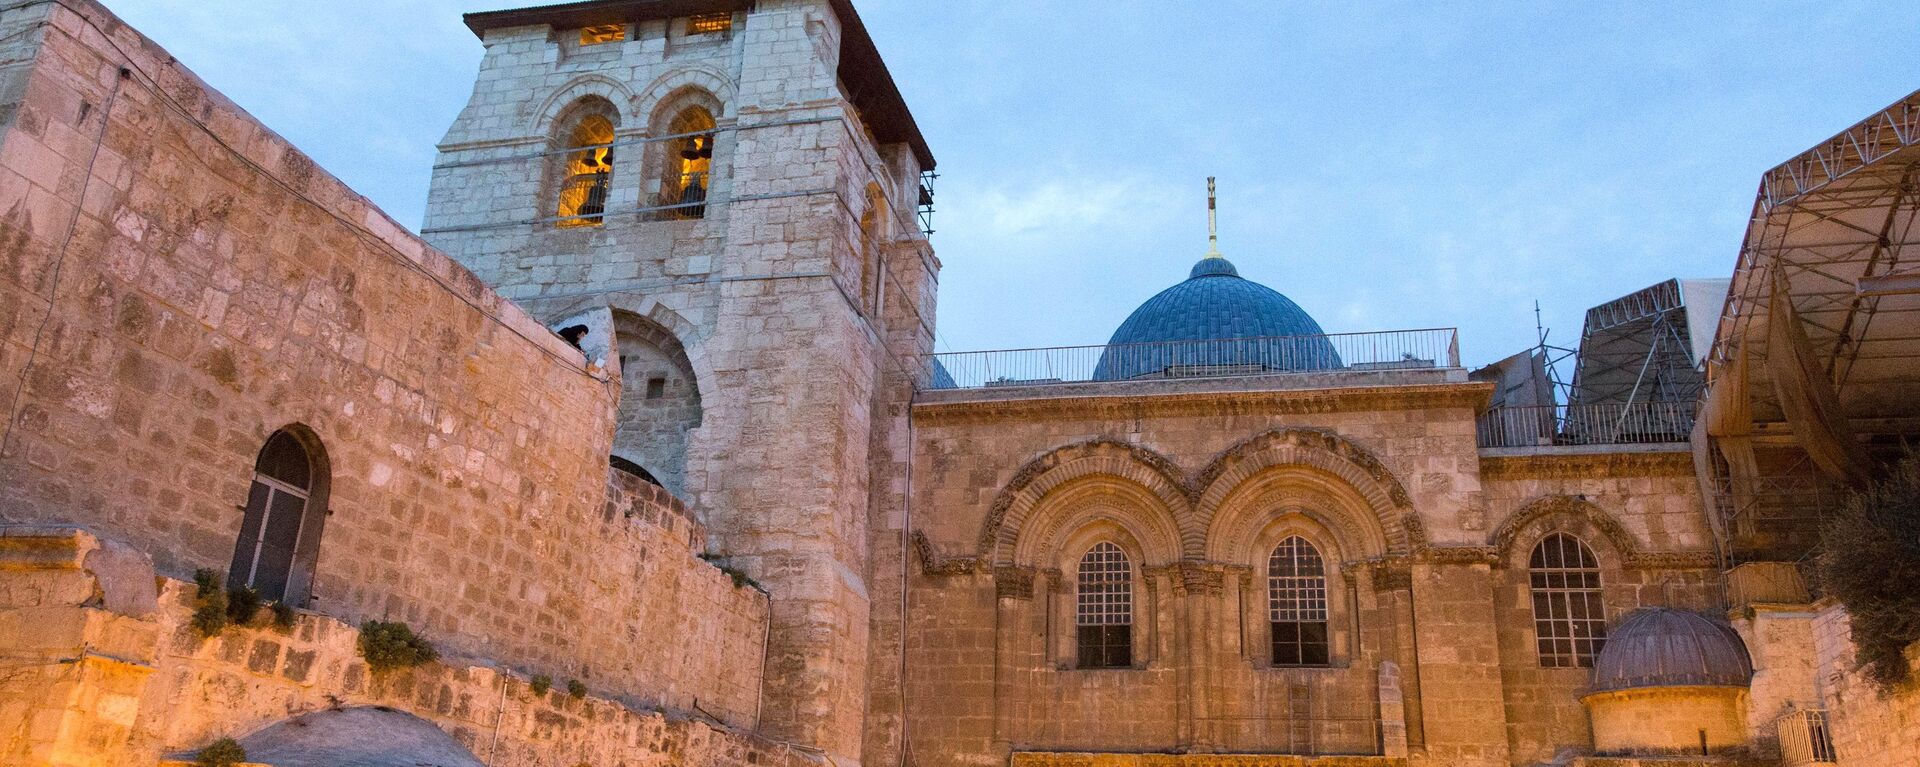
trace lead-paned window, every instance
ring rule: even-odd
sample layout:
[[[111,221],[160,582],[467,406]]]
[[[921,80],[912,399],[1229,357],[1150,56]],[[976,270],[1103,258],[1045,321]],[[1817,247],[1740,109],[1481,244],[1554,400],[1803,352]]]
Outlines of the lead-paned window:
[[[1541,540],[1533,550],[1529,562],[1529,580],[1539,662],[1542,667],[1590,667],[1605,641],[1605,615],[1598,562],[1592,551],[1579,538],[1563,533],[1554,533]]]
[[[1100,542],[1082,556],[1078,566],[1076,601],[1076,621],[1079,667],[1084,668],[1126,668],[1132,665],[1131,640],[1133,613],[1131,565],[1124,551],[1111,542]]]
[[[1271,631],[1272,664],[1285,666],[1324,666],[1330,663],[1327,584],[1324,563],[1318,550],[1309,542],[1297,536],[1289,536],[1271,552],[1268,565],[1269,616]]]

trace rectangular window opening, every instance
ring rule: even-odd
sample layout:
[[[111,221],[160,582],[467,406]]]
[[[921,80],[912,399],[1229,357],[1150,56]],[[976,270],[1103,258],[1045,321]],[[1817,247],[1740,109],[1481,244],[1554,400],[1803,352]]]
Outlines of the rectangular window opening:
[[[648,379],[645,394],[646,399],[659,399],[664,397],[666,379],[662,377],[653,377]]]
[[[587,46],[624,41],[626,32],[626,24],[606,24],[586,27],[580,30],[580,45]]]
[[[694,35],[724,33],[729,32],[733,26],[733,14],[723,12],[696,15],[689,18],[687,26],[687,34]]]

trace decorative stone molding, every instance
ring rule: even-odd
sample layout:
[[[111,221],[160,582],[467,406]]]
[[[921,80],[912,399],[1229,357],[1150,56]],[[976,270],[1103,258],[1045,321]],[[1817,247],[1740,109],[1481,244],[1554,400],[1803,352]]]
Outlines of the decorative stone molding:
[[[1369,517],[1378,524],[1365,537],[1375,539],[1372,544],[1385,550],[1352,553],[1406,553],[1426,545],[1426,531],[1403,484],[1371,451],[1331,431],[1312,428],[1282,428],[1259,434],[1218,454],[1187,483],[1200,491],[1195,501],[1196,519],[1203,527],[1190,532],[1186,544],[1189,555],[1221,556],[1209,548],[1209,540],[1225,534],[1220,526],[1235,519],[1233,498],[1247,482],[1267,471],[1287,467],[1303,469],[1338,481],[1336,495],[1349,491],[1358,498],[1342,503],[1345,519],[1336,521],[1336,527],[1350,527],[1339,522],[1359,522]],[[1369,508],[1351,508],[1362,503]]]
[[[1560,453],[1548,452],[1485,454],[1480,455],[1480,473],[1483,481],[1534,479],[1583,479],[1597,477],[1631,477],[1654,476],[1691,477],[1695,474],[1691,451],[1650,450],[1643,446],[1620,446],[1620,450],[1582,453]]]
[[[1018,392],[980,392],[972,390],[951,394],[936,392],[937,396],[914,403],[914,419],[926,424],[1073,419],[1078,420],[1125,420],[1140,417],[1182,417],[1232,415],[1309,415],[1335,413],[1458,408],[1476,410],[1483,406],[1492,386],[1485,382],[1393,385],[1269,391],[1156,392],[1132,385],[1139,382],[1106,382],[1050,387],[1051,395],[1024,388]]]
[[[1404,558],[1394,558],[1366,562],[1365,567],[1368,573],[1368,579],[1376,593],[1410,590],[1412,586],[1411,571],[1411,562]]]
[[[1687,569],[1716,567],[1719,559],[1710,551],[1676,551],[1642,552],[1630,532],[1601,507],[1581,497],[1564,495],[1546,495],[1529,501],[1504,520],[1488,539],[1497,567],[1503,567],[1512,561],[1515,542],[1521,533],[1555,517],[1583,522],[1602,534],[1621,555],[1623,566],[1630,569]]]
[[[998,494],[988,512],[977,541],[979,557],[993,557],[997,549],[1008,552],[1034,508],[1047,492],[1073,479],[1098,474],[1114,476],[1141,486],[1167,503],[1177,518],[1183,515],[1189,504],[1191,489],[1182,482],[1180,468],[1169,459],[1149,449],[1107,437],[1098,437],[1053,450],[1030,461],[1020,468]]]
[[[996,596],[1003,599],[1008,598],[1030,600],[1034,597],[1035,572],[1032,568],[1010,567],[994,567],[993,571],[996,589]]]
[[[979,558],[970,556],[942,557],[935,550],[929,538],[922,531],[915,531],[912,536],[912,546],[920,561],[923,575],[934,577],[945,577],[971,574],[979,571],[981,567]]]
[[[554,122],[583,98],[596,97],[603,99],[619,110],[618,128],[629,129],[644,122],[635,120],[636,115],[646,114],[635,110],[635,94],[623,83],[611,77],[595,73],[586,73],[573,78],[556,90],[533,112],[534,122],[528,126],[528,134],[537,137],[548,137],[554,128]]]
[[[1481,565],[1498,566],[1500,552],[1492,547],[1474,546],[1431,546],[1421,549],[1416,556],[1417,560],[1424,563],[1454,565]]]
[[[1177,577],[1176,584],[1181,593],[1197,595],[1217,596],[1223,593],[1226,573],[1224,568],[1214,563],[1183,561],[1175,566],[1174,573]]]
[[[629,103],[634,115],[642,116],[641,124],[654,118],[659,106],[690,90],[702,91],[720,104],[721,109],[712,115],[717,120],[735,117],[737,101],[734,84],[727,74],[714,67],[692,64],[682,66],[663,73],[630,99]]]

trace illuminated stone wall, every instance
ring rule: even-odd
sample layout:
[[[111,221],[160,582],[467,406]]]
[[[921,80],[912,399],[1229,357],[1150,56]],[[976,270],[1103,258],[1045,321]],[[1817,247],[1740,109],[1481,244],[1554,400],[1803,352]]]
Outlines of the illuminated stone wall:
[[[1886,694],[1874,686],[1858,668],[1846,610],[1830,600],[1817,604],[1813,633],[1820,698],[1828,710],[1839,763],[1845,767],[1863,767],[1920,763],[1920,692],[1909,685]],[[1906,649],[1913,676],[1920,679],[1920,642]]]
[[[472,97],[441,143],[422,235],[539,318],[553,321],[602,308],[619,314],[614,328],[643,324],[684,348],[700,403],[699,426],[686,432],[683,451],[660,443],[634,457],[684,465],[644,467],[675,485],[709,528],[712,550],[768,587],[773,599],[764,725],[773,734],[827,749],[841,764],[861,763],[872,730],[876,750],[892,753],[891,703],[874,694],[881,724],[865,726],[870,691],[890,691],[899,656],[888,649],[870,659],[878,574],[898,579],[897,517],[902,489],[874,476],[897,476],[903,442],[884,433],[897,427],[910,391],[901,360],[931,348],[936,260],[913,220],[920,166],[906,145],[878,145],[840,85],[843,25],[828,0],[767,0],[735,15],[726,34],[689,35],[684,19],[640,21],[617,43],[580,47],[576,30],[531,26],[490,30]],[[584,102],[611,104],[618,114],[610,197],[599,226],[556,226],[552,158],[571,108]],[[657,208],[662,170],[673,164],[670,122],[683,104],[711,108],[717,127],[704,216],[687,220]],[[619,441],[630,446],[652,439],[659,425],[638,419]]]
[[[994,390],[924,393],[915,406],[913,531],[921,546],[912,569],[907,635],[908,728],[915,760],[944,764],[984,762],[1030,750],[1085,760],[1087,752],[1197,751],[1404,755],[1414,764],[1530,764],[1593,748],[1580,697],[1590,672],[1539,667],[1524,562],[1535,540],[1553,531],[1571,532],[1589,541],[1602,561],[1607,613],[1614,618],[1642,605],[1705,607],[1715,592],[1714,564],[1685,453],[1629,446],[1586,454],[1480,451],[1474,444],[1473,416],[1480,387],[1433,372],[1313,383],[1268,380],[1267,387],[1171,382],[1124,386],[1129,397],[1046,398]],[[1143,569],[1134,669],[1090,671],[1073,668],[1071,554],[1097,530],[1112,529]],[[1329,568],[1334,663],[1327,669],[1274,668],[1267,660],[1262,556],[1283,530],[1306,535],[1336,563]],[[1379,682],[1387,663],[1396,671],[1391,689]]]
[[[340,707],[383,706],[416,715],[440,727],[472,754],[495,767],[544,767],[555,764],[725,767],[818,765],[822,761],[738,730],[600,695],[572,696],[562,676],[546,692],[536,692],[528,676],[451,658],[405,670],[372,671],[360,655],[355,627],[306,610],[287,628],[274,627],[264,615],[251,627],[232,626],[207,639],[190,627],[195,585],[171,579],[156,580],[137,552],[74,530],[10,528],[0,535],[0,647],[10,660],[7,673],[0,675],[0,761],[10,765],[154,764],[162,756],[192,752],[222,737],[239,738],[302,713]]]
[[[297,422],[316,433],[330,463],[331,491],[310,608],[338,620],[403,620],[451,653],[530,673],[579,678],[596,692],[677,710],[698,706],[733,725],[751,725],[758,707],[767,601],[699,558],[706,536],[676,500],[642,490],[609,492],[607,461],[617,384],[591,374],[578,353],[451,260],[413,237],[104,9],[83,3],[19,5],[0,15],[6,80],[0,160],[0,384],[13,408],[0,459],[0,520],[82,525],[151,555],[160,573],[183,579],[200,567],[225,572],[234,550],[256,455],[271,432]]]

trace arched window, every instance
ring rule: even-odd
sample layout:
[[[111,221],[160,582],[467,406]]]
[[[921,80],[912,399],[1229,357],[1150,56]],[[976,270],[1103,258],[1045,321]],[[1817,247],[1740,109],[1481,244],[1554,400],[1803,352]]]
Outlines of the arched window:
[[[1272,664],[1282,666],[1326,666],[1330,661],[1327,583],[1322,556],[1311,543],[1297,536],[1290,536],[1282,541],[1270,554],[1268,566],[1269,618],[1271,626]]]
[[[285,429],[271,435],[258,456],[239,536],[228,575],[228,586],[252,588],[268,601],[298,601],[304,588],[306,562],[317,549],[318,526],[309,511],[318,482],[323,479],[304,445]]]
[[[1081,668],[1124,668],[1132,666],[1131,635],[1133,606],[1131,565],[1126,554],[1112,542],[1100,542],[1082,556],[1078,566],[1076,616],[1078,648],[1078,663]]]
[[[577,121],[567,139],[564,171],[560,188],[557,215],[562,218],[556,224],[565,227],[598,226],[602,224],[611,183],[614,134],[614,125],[608,117],[600,114],[586,114]]]
[[[1529,562],[1529,574],[1539,662],[1542,667],[1590,667],[1605,640],[1605,619],[1598,562],[1591,549],[1578,538],[1564,533],[1553,533],[1542,539],[1533,550]]]
[[[665,174],[661,181],[660,206],[673,206],[664,212],[671,218],[696,219],[704,217],[706,200],[710,186],[710,171],[714,148],[716,122],[712,114],[706,107],[695,105],[679,110],[667,125],[667,135],[674,137],[667,142],[667,152],[664,165]]]

